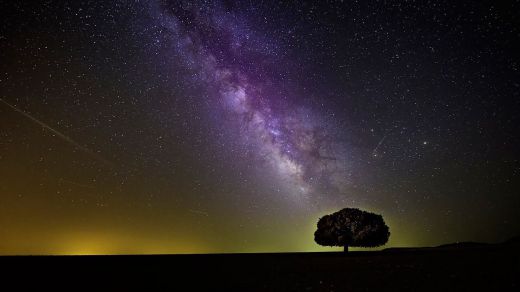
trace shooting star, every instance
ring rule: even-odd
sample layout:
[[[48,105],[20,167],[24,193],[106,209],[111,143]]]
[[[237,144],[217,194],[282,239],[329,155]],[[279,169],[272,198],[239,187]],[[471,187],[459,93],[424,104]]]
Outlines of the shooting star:
[[[198,210],[188,209],[189,212],[194,213],[200,215],[206,216],[206,217],[210,215],[206,212]]]
[[[16,112],[20,114],[39,125],[45,129],[55,134],[55,135],[76,148],[87,154],[98,161],[102,163],[111,167],[115,167],[113,163],[107,160],[96,153],[75,141],[69,137],[41,121],[32,116],[28,113],[24,111],[19,109],[13,105],[4,100],[5,99],[0,98],[0,101],[12,109]]]
[[[57,181],[60,183],[66,183],[72,185],[78,186],[84,188],[94,189],[96,187],[89,185],[83,184],[68,180],[61,178]]]
[[[372,154],[373,157],[378,157],[378,149],[382,144],[388,135],[387,133],[386,135],[384,135],[382,139],[379,142],[375,148],[373,149]]]

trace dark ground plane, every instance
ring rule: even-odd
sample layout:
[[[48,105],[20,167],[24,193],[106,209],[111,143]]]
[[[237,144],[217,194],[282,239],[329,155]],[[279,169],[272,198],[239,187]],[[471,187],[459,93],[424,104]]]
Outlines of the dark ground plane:
[[[20,291],[27,287],[43,287],[73,290],[78,289],[124,291],[137,289],[143,291],[356,291],[519,291],[520,278],[518,242],[498,245],[470,244],[455,244],[434,248],[394,249],[372,252],[352,252],[348,254],[334,252],[318,253],[225,254],[199,255],[83,256],[9,256],[0,258],[0,264],[4,271],[1,275],[3,286],[11,282]]]

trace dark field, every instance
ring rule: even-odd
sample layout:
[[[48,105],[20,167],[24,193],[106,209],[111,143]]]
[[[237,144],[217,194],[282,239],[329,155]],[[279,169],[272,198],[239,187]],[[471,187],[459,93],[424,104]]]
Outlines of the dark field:
[[[434,248],[410,249],[391,249],[377,252],[325,253],[236,254],[190,255],[97,256],[20,256],[0,258],[0,263],[3,267],[2,280],[4,285],[12,281],[20,291],[26,286],[60,288],[75,290],[79,288],[104,289],[120,291],[136,287],[140,290],[183,291],[203,290],[212,291],[517,291],[520,282],[518,244],[497,245],[463,244]]]

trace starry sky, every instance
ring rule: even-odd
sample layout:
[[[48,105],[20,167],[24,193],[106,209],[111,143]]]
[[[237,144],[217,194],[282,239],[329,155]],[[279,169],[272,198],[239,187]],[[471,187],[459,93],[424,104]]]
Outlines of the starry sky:
[[[520,233],[520,130],[520,57],[520,24],[518,0],[499,7],[492,1],[142,1],[2,1],[0,10],[0,254],[228,253],[250,252],[333,251],[312,242],[318,218],[348,206],[382,214],[392,233],[387,246],[430,246],[459,241],[499,242]]]

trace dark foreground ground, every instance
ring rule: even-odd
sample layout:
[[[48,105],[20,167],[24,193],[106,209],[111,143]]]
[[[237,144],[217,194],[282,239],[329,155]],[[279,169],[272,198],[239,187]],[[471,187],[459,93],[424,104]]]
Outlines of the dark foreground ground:
[[[16,291],[22,291],[29,286],[35,288],[60,288],[74,291],[78,289],[124,291],[134,288],[144,291],[192,291],[196,290],[215,291],[520,291],[519,246],[515,244],[489,245],[471,244],[453,245],[437,248],[409,249],[391,249],[377,252],[325,253],[236,254],[193,255],[99,256],[30,256],[0,257],[2,286],[16,284]]]

